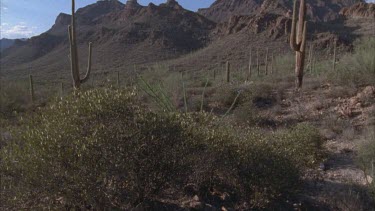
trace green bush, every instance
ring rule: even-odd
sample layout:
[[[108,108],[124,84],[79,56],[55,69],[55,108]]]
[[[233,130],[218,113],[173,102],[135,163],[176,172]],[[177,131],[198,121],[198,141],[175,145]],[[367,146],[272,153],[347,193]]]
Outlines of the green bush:
[[[0,119],[3,118],[7,118],[10,116],[15,112],[20,112],[24,111],[31,106],[31,102],[29,93],[29,89],[25,83],[8,82],[0,81],[1,86],[0,89]]]
[[[1,196],[3,204],[7,209],[33,208],[37,209],[92,208],[101,210],[114,208],[128,209],[145,200],[167,197],[164,193],[169,191],[168,198],[184,195],[184,186],[192,183],[198,185],[202,199],[210,200],[207,196],[213,188],[231,193],[234,205],[246,202],[250,208],[267,208],[282,197],[292,193],[298,189],[299,176],[302,164],[295,161],[296,150],[305,149],[306,163],[315,159],[315,144],[308,144],[311,136],[316,137],[312,131],[305,133],[304,128],[293,129],[290,135],[279,136],[282,143],[280,148],[274,146],[273,141],[257,132],[241,130],[239,134],[234,128],[219,126],[220,121],[207,114],[154,113],[140,106],[132,92],[105,89],[81,92],[50,104],[33,115],[24,118],[22,124],[12,131],[12,141],[1,150],[0,175],[2,179]],[[293,147],[289,150],[286,139],[291,139],[290,143]],[[304,146],[297,144],[301,140]]]
[[[320,162],[324,156],[322,139],[320,135],[318,130],[314,127],[306,123],[302,123],[288,130],[276,133],[273,137],[273,146],[286,156],[286,157],[291,159],[295,165],[301,168],[306,168],[311,167],[318,164],[319,160]]]
[[[329,77],[330,75],[331,80],[336,81],[343,84],[351,84],[362,85],[375,84],[375,37],[369,38],[364,38],[354,43],[355,48],[353,54],[347,54],[340,58],[339,61],[337,71],[335,72],[330,71]]]
[[[375,176],[375,134],[373,129],[375,128],[374,126],[370,126],[370,130],[371,128],[373,130],[368,134],[364,143],[360,146],[358,156],[358,161],[360,165],[366,174],[366,175],[370,175],[374,180]],[[373,195],[373,199],[375,200],[375,182],[373,181],[370,185],[370,191]]]

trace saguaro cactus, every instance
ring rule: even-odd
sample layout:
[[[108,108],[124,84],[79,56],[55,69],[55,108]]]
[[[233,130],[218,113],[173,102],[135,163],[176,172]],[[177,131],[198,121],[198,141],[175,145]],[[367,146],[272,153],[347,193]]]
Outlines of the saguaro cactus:
[[[257,64],[257,74],[259,77],[260,73],[260,68],[259,55],[259,48],[257,48],[257,62],[256,60]]]
[[[73,81],[73,86],[75,89],[79,89],[81,84],[87,81],[89,78],[91,70],[91,63],[92,49],[92,45],[91,41],[89,44],[88,61],[87,71],[83,79],[80,78],[79,63],[77,44],[76,37],[75,16],[75,0],[72,0],[72,8],[71,25],[68,26],[68,30],[70,46],[70,53],[71,69]]]
[[[292,49],[292,50],[296,51],[296,62],[295,66],[296,80],[296,84],[297,88],[301,88],[302,87],[304,71],[305,54],[306,42],[307,26],[307,22],[305,19],[306,9],[306,5],[305,0],[300,0],[299,14],[298,23],[298,35],[297,32],[297,0],[294,0],[293,16],[292,23],[290,41],[290,45]]]
[[[265,75],[268,75],[268,56],[269,50],[267,47],[266,51],[265,60]]]
[[[248,72],[247,77],[247,81],[249,81],[252,75],[252,48],[250,48],[249,63]]]
[[[271,58],[271,74],[275,73],[274,72],[274,54],[272,51]]]
[[[333,68],[332,66],[333,71],[336,71],[336,60],[337,62],[336,55],[337,41],[335,38],[333,45],[334,43],[333,50]]]
[[[29,76],[29,86],[30,90],[29,88],[30,93],[30,97],[31,103],[34,103],[35,99],[34,87],[33,78],[31,74]]]
[[[226,63],[226,79],[227,83],[230,83],[230,64],[228,60]]]

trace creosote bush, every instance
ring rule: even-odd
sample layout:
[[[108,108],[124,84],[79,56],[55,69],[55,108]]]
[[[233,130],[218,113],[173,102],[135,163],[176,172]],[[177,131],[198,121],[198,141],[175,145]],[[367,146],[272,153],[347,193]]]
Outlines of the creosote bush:
[[[20,125],[12,131],[12,139],[0,152],[1,196],[3,204],[8,209],[32,208],[39,209],[80,209],[91,208],[100,210],[116,208],[121,209],[129,209],[146,200],[177,197],[184,193],[184,187],[191,183],[199,186],[199,196],[208,202],[210,190],[219,189],[230,193],[233,207],[245,205],[249,208],[267,208],[281,198],[295,192],[298,188],[301,167],[315,162],[318,157],[316,152],[319,148],[315,132],[307,126],[301,126],[274,137],[265,137],[255,130],[246,129],[237,134],[233,128],[221,126],[218,119],[205,113],[184,114],[173,112],[165,112],[155,113],[144,108],[136,99],[134,92],[105,89],[98,89],[82,92],[78,92],[74,95],[51,103],[31,116],[25,116]],[[180,194],[164,194],[169,191]]]
[[[374,85],[375,83],[375,38],[364,38],[358,41],[354,44],[355,48],[353,54],[349,54],[344,55],[341,59],[339,59],[337,71],[329,73],[329,76],[332,81],[336,81],[342,84],[369,85],[369,84]]]
[[[363,142],[359,149],[358,158],[358,162],[362,168],[365,173],[365,174],[371,176],[374,180],[375,176],[375,134],[373,129],[375,128],[374,126],[370,126],[369,128],[369,132],[366,137],[365,142]],[[368,186],[370,186],[370,191],[372,194],[374,202],[375,200],[375,183],[373,180],[372,183]]]
[[[26,84],[24,83],[8,82],[0,81],[1,86],[0,89],[0,118],[5,118],[13,115],[13,112],[21,112],[25,110],[31,106],[31,101],[30,103],[28,88]]]

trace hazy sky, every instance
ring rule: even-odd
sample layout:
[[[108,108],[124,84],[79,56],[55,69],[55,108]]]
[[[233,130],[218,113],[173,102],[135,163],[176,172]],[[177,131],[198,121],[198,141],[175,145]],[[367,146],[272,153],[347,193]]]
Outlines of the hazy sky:
[[[0,24],[0,38],[27,38],[44,32],[52,26],[57,16],[60,12],[70,13],[70,0],[0,0]],[[204,8],[210,6],[215,0],[177,0],[184,8],[195,11],[199,8]],[[96,2],[96,0],[77,0],[77,8]],[[159,4],[167,1],[165,0],[139,0],[138,2],[143,5],[146,5],[151,2]],[[375,0],[370,0],[370,2],[374,2]],[[123,2],[127,0],[120,0]]]
[[[27,38],[39,34],[48,30],[53,24],[58,14],[62,12],[70,14],[70,0],[0,0],[0,9],[1,15],[0,24],[0,38]],[[199,8],[209,7],[215,0],[177,0],[184,8],[195,11]],[[97,0],[76,0],[76,7],[79,8],[95,2]],[[146,5],[152,2],[158,4],[166,2],[166,0],[138,0],[139,4]],[[120,0],[124,3],[127,0]]]

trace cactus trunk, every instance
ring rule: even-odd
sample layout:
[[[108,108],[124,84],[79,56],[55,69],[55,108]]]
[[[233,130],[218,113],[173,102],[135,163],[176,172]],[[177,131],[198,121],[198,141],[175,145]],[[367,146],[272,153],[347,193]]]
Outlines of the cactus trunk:
[[[60,97],[63,98],[64,94],[64,85],[62,81],[60,84]]]
[[[296,88],[299,89],[302,87],[303,81],[304,70],[305,56],[306,40],[307,28],[307,21],[305,21],[306,7],[305,0],[300,0],[299,15],[298,22],[298,30],[297,28],[297,0],[294,1],[293,13],[292,26],[291,30],[290,43],[291,48],[296,52],[296,62],[295,66],[296,82]]]
[[[30,99],[33,104],[35,100],[34,87],[33,79],[32,75],[29,75],[29,79],[30,93]]]
[[[334,44],[334,45],[333,49],[334,47],[333,52],[334,50],[333,55],[333,71],[336,71],[336,60],[337,62],[336,58],[336,54],[337,42],[335,39]]]
[[[268,56],[269,50],[267,47],[266,51],[265,62],[265,75],[268,75]]]
[[[250,47],[249,65],[248,70],[247,81],[249,81],[252,75],[252,50]]]
[[[93,44],[89,43],[88,62],[87,70],[86,74],[83,79],[80,78],[79,63],[77,44],[76,37],[76,33],[75,12],[75,0],[72,0],[72,10],[71,25],[68,26],[68,30],[70,46],[70,56],[71,70],[73,81],[73,85],[74,89],[79,89],[82,83],[85,83],[89,78],[91,70],[92,45]]]
[[[271,74],[273,74],[274,70],[274,55],[272,51],[271,60]]]
[[[257,74],[259,77],[260,73],[260,69],[259,56],[259,50],[257,47]]]
[[[226,79],[227,83],[230,83],[230,65],[229,61],[227,61],[226,66]]]

